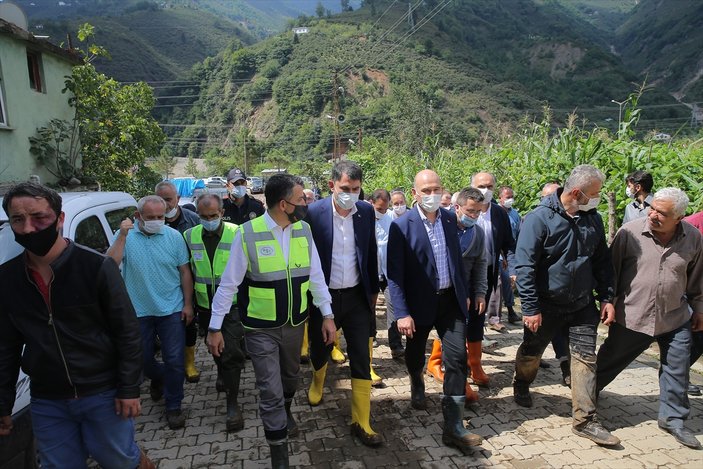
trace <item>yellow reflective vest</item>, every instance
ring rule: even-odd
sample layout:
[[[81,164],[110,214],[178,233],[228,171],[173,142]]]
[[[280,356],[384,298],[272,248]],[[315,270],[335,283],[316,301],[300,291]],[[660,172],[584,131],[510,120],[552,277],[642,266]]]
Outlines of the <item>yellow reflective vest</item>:
[[[238,303],[241,321],[247,329],[260,329],[280,327],[290,321],[291,325],[296,326],[304,322],[307,317],[307,302],[309,286],[311,252],[313,244],[312,234],[308,224],[300,221],[292,225],[288,263],[285,259],[280,245],[266,225],[265,217],[258,217],[239,226],[244,254],[248,259],[247,271],[243,282],[238,291]]]
[[[220,278],[224,271],[229,258],[232,244],[238,225],[222,222],[224,226],[221,238],[216,248],[214,259],[210,260],[202,238],[203,228],[202,224],[184,231],[184,237],[191,253],[190,261],[194,278],[194,288],[196,303],[200,308],[211,309],[209,292],[211,288],[213,296],[220,283]],[[236,304],[236,295],[232,303]]]

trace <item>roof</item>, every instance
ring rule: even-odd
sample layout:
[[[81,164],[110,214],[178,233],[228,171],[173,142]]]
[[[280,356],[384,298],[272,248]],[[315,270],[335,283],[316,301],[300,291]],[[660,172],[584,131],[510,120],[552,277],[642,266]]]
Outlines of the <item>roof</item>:
[[[0,18],[0,34],[9,36],[29,44],[40,51],[50,53],[58,57],[63,59],[72,64],[77,65],[82,63],[81,54],[77,51],[61,48],[44,39],[37,38],[31,33],[23,29],[12,23],[6,21]]]

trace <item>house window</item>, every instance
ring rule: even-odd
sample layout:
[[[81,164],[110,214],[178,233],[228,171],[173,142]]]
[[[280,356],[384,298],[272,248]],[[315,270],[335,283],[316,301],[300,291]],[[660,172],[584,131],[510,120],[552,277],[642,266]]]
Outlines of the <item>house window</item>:
[[[6,127],[7,125],[7,119],[5,111],[5,105],[4,98],[2,90],[2,84],[0,80],[0,127]]]
[[[41,60],[41,54],[37,52],[27,51],[27,62],[30,87],[32,89],[39,92],[43,92],[43,86]]]

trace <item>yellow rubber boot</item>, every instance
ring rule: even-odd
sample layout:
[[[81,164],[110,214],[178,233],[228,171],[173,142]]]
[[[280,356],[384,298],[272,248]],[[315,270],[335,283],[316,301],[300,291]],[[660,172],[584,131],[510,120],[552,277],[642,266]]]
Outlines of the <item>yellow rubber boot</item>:
[[[359,438],[364,445],[371,446],[380,446],[383,442],[383,438],[372,429],[370,425],[370,407],[371,381],[353,378],[351,379],[352,391],[352,406],[351,413],[352,423],[351,427],[353,435]]]
[[[311,384],[308,393],[308,400],[310,405],[315,406],[319,405],[322,400],[324,383],[326,375],[327,367],[326,363],[321,369],[317,370],[313,370],[313,376]]]
[[[373,337],[369,337],[369,346],[370,368],[371,382],[373,387],[379,387],[383,385],[383,380],[374,370],[372,365],[373,359]]]
[[[307,363],[309,360],[309,353],[308,330],[308,323],[306,322],[304,326],[303,338],[302,342],[301,347],[300,359],[301,363]]]
[[[346,360],[345,354],[341,351],[340,342],[341,331],[337,330],[335,339],[332,351],[330,356],[333,362],[340,364],[344,363]]]
[[[200,378],[200,373],[195,366],[195,346],[185,347],[184,361],[186,381],[190,383],[197,383]]]

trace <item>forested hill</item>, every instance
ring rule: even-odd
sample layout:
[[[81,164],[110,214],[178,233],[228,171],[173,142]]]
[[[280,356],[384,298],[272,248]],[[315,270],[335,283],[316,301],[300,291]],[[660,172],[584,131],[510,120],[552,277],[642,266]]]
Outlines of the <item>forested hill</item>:
[[[328,18],[301,18],[296,25],[310,28],[307,34],[287,32],[242,50],[232,47],[194,67],[193,86],[182,93],[190,97],[168,102],[160,111],[173,111],[159,119],[168,126],[175,155],[209,156],[266,154],[273,158],[301,158],[323,155],[331,151],[337,113],[345,115],[339,131],[344,143],[360,135],[382,137],[411,152],[426,151],[442,146],[471,145],[490,134],[514,127],[520,120],[540,115],[546,103],[553,109],[553,121],[563,123],[572,110],[588,120],[590,125],[616,127],[619,109],[610,100],[624,100],[634,89],[638,76],[626,70],[619,58],[608,51],[611,45],[593,24],[580,19],[558,2],[527,0],[483,0],[459,1],[431,0],[411,3],[412,19],[408,18],[408,2],[367,0],[363,8]],[[687,115],[687,108],[667,107],[675,101],[666,92],[654,89],[642,98],[644,124],[663,114],[678,117]]]

